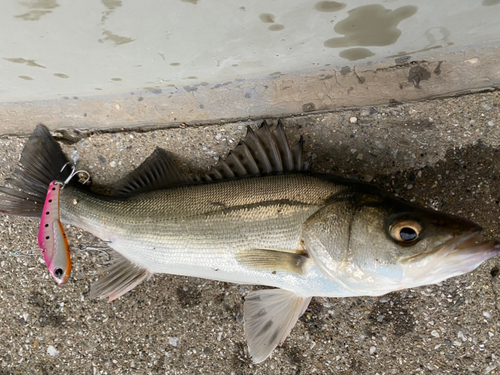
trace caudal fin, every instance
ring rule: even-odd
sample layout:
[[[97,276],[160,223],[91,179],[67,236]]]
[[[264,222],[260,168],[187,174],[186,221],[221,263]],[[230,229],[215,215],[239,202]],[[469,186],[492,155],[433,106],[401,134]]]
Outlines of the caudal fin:
[[[33,217],[40,217],[42,213],[44,203],[48,187],[51,181],[56,180],[64,181],[69,175],[71,168],[66,168],[62,173],[61,171],[67,160],[60,146],[51,135],[47,128],[41,125],[37,125],[33,133],[30,137],[22,153],[20,161],[20,168],[16,169],[12,178],[5,179],[7,183],[15,188],[9,188],[4,186],[0,186],[0,212],[11,215]]]

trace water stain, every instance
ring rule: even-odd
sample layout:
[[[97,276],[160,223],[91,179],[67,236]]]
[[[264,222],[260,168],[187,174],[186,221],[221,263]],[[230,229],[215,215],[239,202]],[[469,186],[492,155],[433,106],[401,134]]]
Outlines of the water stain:
[[[482,3],[483,6],[491,6],[500,4],[500,0],[483,0]]]
[[[268,13],[264,13],[259,15],[260,20],[265,23],[274,23],[275,21],[275,16],[272,14]]]
[[[198,79],[198,77],[196,76],[188,76],[187,79]]]
[[[69,76],[65,74],[59,73],[54,73],[53,75],[60,78],[69,78]]]
[[[26,1],[20,1],[20,4],[30,9],[28,12],[16,16],[14,17],[29,21],[34,21],[38,20],[43,16],[52,12],[52,9],[59,7],[59,5],[56,0],[31,0]]]
[[[314,103],[311,102],[303,104],[302,109],[303,112],[308,112],[316,110],[315,105]]]
[[[425,35],[428,41],[429,41],[429,45],[424,48],[428,48],[432,46],[437,44],[438,41],[443,42],[444,42],[448,45],[452,45],[453,44],[449,39],[451,34],[449,30],[447,28],[443,27],[436,27],[425,30]]]
[[[116,8],[118,8],[122,6],[122,1],[118,0],[101,0],[102,4],[107,8],[107,11],[103,12],[102,14],[101,21],[101,25],[102,23],[103,25],[110,15],[114,12]]]
[[[284,29],[286,27],[283,25],[279,24],[275,24],[270,26],[267,28],[271,31],[279,31]]]
[[[120,78],[111,78],[112,81],[117,81],[115,82],[122,81],[122,79]]]
[[[28,66],[35,67],[46,68],[46,67],[36,63],[35,60],[26,59],[22,58],[3,58],[4,60],[9,61],[15,63],[20,63],[25,64]]]
[[[101,0],[102,4],[108,9],[110,10],[114,10],[117,8],[122,6],[122,1],[118,0]]]
[[[165,58],[164,54],[160,53],[157,53],[161,56],[159,57],[163,57],[162,58],[165,62]]]
[[[246,7],[242,6],[238,9],[245,11],[246,11]]]
[[[451,33],[447,28],[443,27],[435,27],[426,30],[424,34],[429,43],[424,48],[417,50],[409,52],[403,51],[393,55],[387,57],[392,58],[407,55],[409,55],[421,52],[428,52],[426,51],[437,49],[454,45],[454,42],[450,41],[450,37]]]
[[[183,2],[190,3],[196,5],[198,2],[198,0],[180,0]]]
[[[415,53],[421,52],[425,52],[430,50],[442,48],[444,46],[439,45],[438,46],[428,47],[430,48],[425,48],[418,50],[409,52],[403,51],[400,52],[394,55],[388,56],[386,57],[389,58],[395,58],[403,56],[411,55]]]
[[[373,52],[368,49],[359,47],[357,48],[352,48],[341,51],[339,54],[340,57],[346,59],[350,61],[354,61],[364,59],[375,55]]]
[[[324,44],[325,47],[332,48],[362,46],[385,46],[393,44],[397,41],[402,32],[397,27],[401,21],[412,16],[417,12],[418,8],[410,5],[401,7],[394,10],[387,9],[383,6],[379,4],[373,4],[359,7],[349,11],[347,18],[337,23],[334,28],[334,31],[345,36],[328,39]]]
[[[269,76],[275,76],[283,74],[279,71],[276,72],[272,72],[274,73],[269,74]]]
[[[177,62],[173,62],[173,63],[168,64],[171,66],[178,66],[181,64]]]
[[[315,9],[321,12],[336,12],[344,8],[345,8],[346,4],[333,1],[321,1],[315,4]]]
[[[133,39],[117,35],[108,30],[106,30],[101,34],[105,35],[105,37],[101,39],[97,40],[101,43],[103,43],[107,41],[111,41],[115,43],[116,46],[121,45],[132,42],[135,40]]]
[[[24,80],[32,80],[34,79],[28,76],[26,76],[22,75],[24,76],[20,76],[18,77]]]
[[[342,76],[345,76],[349,74],[350,72],[351,74],[351,68],[349,66],[345,66],[341,68],[340,72]]]
[[[421,66],[413,66],[410,70],[407,78],[408,82],[412,82],[414,84],[415,88],[419,89],[420,87],[420,82],[424,80],[428,80],[431,76],[431,74],[428,70]]]

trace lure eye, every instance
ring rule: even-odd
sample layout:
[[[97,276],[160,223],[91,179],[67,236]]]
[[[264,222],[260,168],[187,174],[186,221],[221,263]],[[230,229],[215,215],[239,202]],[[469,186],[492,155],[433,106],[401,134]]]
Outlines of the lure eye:
[[[54,271],[54,276],[58,278],[61,278],[62,277],[64,272],[63,272],[62,268],[56,268]]]
[[[403,244],[412,244],[416,242],[419,238],[422,228],[421,224],[413,220],[402,220],[391,225],[390,230],[390,234],[393,239]]]

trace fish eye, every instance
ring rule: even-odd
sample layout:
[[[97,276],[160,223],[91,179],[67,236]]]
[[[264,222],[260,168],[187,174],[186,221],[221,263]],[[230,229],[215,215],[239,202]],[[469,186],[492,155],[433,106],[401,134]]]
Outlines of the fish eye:
[[[56,268],[54,271],[54,276],[58,278],[61,278],[62,277],[64,272],[63,272],[62,268]]]
[[[390,234],[393,239],[403,244],[412,244],[418,240],[422,227],[417,221],[411,220],[403,220],[390,225]]]

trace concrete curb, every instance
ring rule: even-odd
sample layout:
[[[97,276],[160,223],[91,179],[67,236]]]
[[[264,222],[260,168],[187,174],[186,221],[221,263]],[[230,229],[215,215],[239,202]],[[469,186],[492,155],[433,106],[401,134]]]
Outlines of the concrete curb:
[[[43,123],[51,129],[107,129],[134,128],[146,125],[150,127],[176,127],[183,123],[196,124],[287,116],[299,114],[413,101],[500,88],[500,45],[490,45],[464,51],[436,54],[413,60],[411,56],[400,57],[387,62],[296,74],[291,74],[248,80],[239,80],[216,84],[210,84],[125,93],[120,95],[114,95],[29,102],[0,103],[0,135],[22,135],[31,133],[34,124]]]

